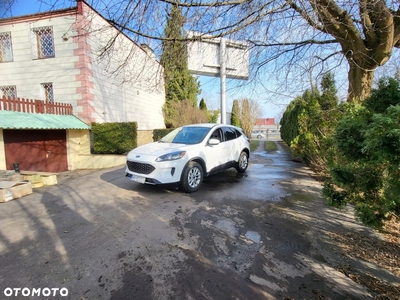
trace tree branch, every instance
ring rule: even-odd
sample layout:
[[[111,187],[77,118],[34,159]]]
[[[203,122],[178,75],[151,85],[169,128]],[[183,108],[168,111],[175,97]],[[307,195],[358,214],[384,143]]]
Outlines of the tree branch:
[[[372,4],[370,10],[370,16],[375,28],[374,28],[377,36],[377,40],[372,44],[368,45],[368,49],[374,47],[373,56],[374,59],[377,63],[379,65],[386,63],[390,56],[394,42],[394,22],[393,17],[389,10],[386,6],[383,0],[379,0]]]
[[[376,35],[374,31],[373,24],[369,15],[369,10],[368,8],[369,0],[359,0],[359,5],[360,15],[361,25],[363,29],[363,32],[365,36],[366,42],[369,44],[377,38]]]
[[[310,40],[306,40],[298,42],[284,43],[267,43],[269,44],[261,43],[256,43],[258,42],[248,40],[249,43],[252,44],[257,47],[259,46],[266,47],[285,46],[289,46],[308,45],[313,44],[317,45],[332,44],[336,44],[339,42],[338,41],[334,39],[332,40],[326,40],[322,41],[311,39]]]
[[[239,31],[261,20],[268,15],[278,12],[286,6],[286,4],[283,4],[271,10],[262,11],[270,4],[274,1],[270,1],[270,2],[264,5],[256,11],[254,11],[250,14],[246,15],[246,17],[241,19],[234,23],[230,24],[227,26],[216,29],[208,32],[210,34],[217,32],[220,32],[220,33],[217,37],[228,35]],[[249,17],[253,17],[251,18],[249,20]],[[222,30],[223,33],[221,33]],[[225,32],[223,31],[226,30]]]
[[[354,23],[350,14],[346,11],[340,8],[334,1],[328,0],[310,0],[311,5],[317,14],[319,19],[324,25],[328,33],[335,37],[342,47],[343,53],[351,53],[351,56],[346,56],[348,60],[355,61],[360,65],[366,65],[370,60],[368,59],[369,55],[368,50],[360,33]]]
[[[220,2],[214,1],[203,3],[205,2],[194,2],[186,3],[174,0],[159,0],[159,1],[173,5],[177,5],[181,7],[220,7],[225,6],[240,5],[245,3],[249,1],[246,0],[228,1],[224,1]]]
[[[400,8],[396,11],[391,10],[392,16],[393,14],[394,24],[394,47],[400,48],[400,42],[399,44],[400,38]]]
[[[267,3],[263,4],[263,6],[245,15],[245,17],[240,19],[237,21],[228,25],[206,32],[208,36],[204,35],[200,39],[210,39],[217,38],[230,35],[254,24],[261,20],[268,15],[276,13],[286,7],[286,3],[285,3],[270,10],[267,9],[269,4],[275,2],[272,0]],[[127,26],[113,20],[108,19],[107,21],[112,25],[116,27],[121,30],[135,34],[139,36],[156,40],[165,40],[163,41],[174,40],[168,38],[147,34],[144,33],[139,30],[135,30]],[[173,4],[176,3],[172,1],[166,0],[162,0],[162,1]],[[198,40],[199,37],[195,38],[189,39],[183,39],[186,40]]]
[[[302,9],[292,0],[286,0],[286,1],[290,7],[300,14],[309,24],[309,25],[318,30],[325,33],[328,33],[324,27],[316,23],[308,13]]]

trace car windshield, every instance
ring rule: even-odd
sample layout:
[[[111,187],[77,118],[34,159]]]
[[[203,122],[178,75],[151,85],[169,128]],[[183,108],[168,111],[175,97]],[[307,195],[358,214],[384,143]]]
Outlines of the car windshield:
[[[201,142],[205,137],[210,130],[210,128],[206,127],[179,127],[168,134],[161,139],[160,142],[170,143],[193,144],[197,144]]]

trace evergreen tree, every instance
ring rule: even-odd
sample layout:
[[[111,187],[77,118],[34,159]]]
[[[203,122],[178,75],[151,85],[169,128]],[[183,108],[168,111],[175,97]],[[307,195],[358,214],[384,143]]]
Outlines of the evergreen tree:
[[[199,107],[201,110],[208,111],[208,110],[205,100],[202,98],[200,102]]]
[[[208,116],[208,122],[211,123],[217,123],[219,116],[219,110],[213,110],[215,111],[211,111]]]
[[[232,125],[240,127],[240,113],[239,102],[238,100],[234,100],[233,103],[231,115],[231,123]]]
[[[370,97],[366,101],[365,106],[371,111],[375,113],[384,113],[388,107],[396,105],[400,103],[400,85],[399,81],[393,78],[388,78],[384,77],[379,80],[377,89],[372,90]]]
[[[183,34],[182,32],[185,21],[180,8],[176,5],[173,5],[168,15],[167,24],[164,31],[165,40],[163,40],[162,46],[163,52],[160,58],[160,61],[164,68],[166,96],[166,101],[164,108],[165,123],[167,127],[172,127],[176,120],[173,120],[179,116],[176,110],[176,105],[173,105],[173,102],[185,100],[190,100],[193,106],[195,107],[197,103],[197,96],[200,92],[199,83],[190,73],[188,69],[186,45],[183,40]]]
[[[324,75],[321,82],[322,95],[321,96],[319,102],[320,105],[322,110],[330,110],[336,108],[338,104],[337,91],[334,76],[333,74],[329,72]]]
[[[371,95],[362,104],[356,103],[345,103],[344,108],[344,116],[337,124],[334,136],[334,142],[339,157],[335,165],[330,167],[331,181],[325,183],[323,193],[332,204],[342,206],[348,202],[352,203],[355,207],[356,216],[365,224],[375,227],[380,227],[387,215],[391,213],[400,214],[400,171],[399,167],[400,161],[400,84],[395,78],[382,78],[378,83],[378,89],[372,90]]]
[[[304,108],[304,102],[302,96],[297,96],[294,100],[290,102],[285,111],[280,121],[281,129],[280,128],[281,137],[285,143],[290,147],[292,142],[299,134],[299,125],[298,118],[300,114]]]
[[[332,137],[336,125],[340,117],[340,112],[338,108],[338,99],[336,95],[337,90],[335,86],[334,76],[330,73],[323,75],[321,86],[322,93],[315,88],[305,91],[302,96],[298,96],[289,104],[281,120],[281,137],[290,147],[294,155],[306,163],[316,171],[325,175],[328,171],[328,164],[335,160],[335,156]]]

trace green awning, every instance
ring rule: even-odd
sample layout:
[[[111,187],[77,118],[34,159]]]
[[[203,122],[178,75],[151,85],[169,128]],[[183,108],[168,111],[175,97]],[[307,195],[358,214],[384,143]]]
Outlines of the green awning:
[[[90,129],[90,126],[85,123],[74,115],[65,115],[43,114],[25,113],[21,112],[5,111],[0,111],[0,128],[5,129]]]

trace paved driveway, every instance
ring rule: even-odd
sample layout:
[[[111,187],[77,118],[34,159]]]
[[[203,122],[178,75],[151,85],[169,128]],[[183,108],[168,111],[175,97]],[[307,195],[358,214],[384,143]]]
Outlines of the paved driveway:
[[[335,250],[337,246],[329,241],[328,231],[341,229],[371,232],[354,221],[351,211],[340,211],[325,207],[320,197],[320,185],[310,176],[311,172],[300,164],[292,162],[286,148],[279,142],[279,151],[268,154],[260,148],[251,156],[251,164],[244,176],[232,169],[207,178],[198,192],[190,194],[135,183],[124,178],[124,167],[93,171],[79,171],[63,173],[59,178],[59,185],[38,188],[32,195],[0,205],[0,299],[230,299],[323,299],[367,299],[371,296],[366,289],[334,269],[335,264],[346,263]]]

